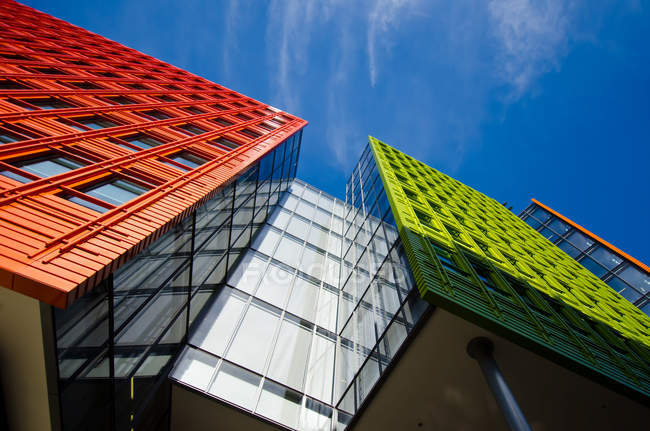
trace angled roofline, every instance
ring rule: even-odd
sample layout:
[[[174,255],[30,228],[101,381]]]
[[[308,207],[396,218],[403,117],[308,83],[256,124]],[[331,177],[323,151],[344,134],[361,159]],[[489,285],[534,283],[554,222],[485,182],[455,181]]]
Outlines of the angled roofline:
[[[649,267],[601,238],[581,226],[559,213],[555,211],[546,205],[533,198],[532,197],[532,202],[554,215],[591,238],[601,244],[630,261],[645,271],[650,273],[650,267]]]

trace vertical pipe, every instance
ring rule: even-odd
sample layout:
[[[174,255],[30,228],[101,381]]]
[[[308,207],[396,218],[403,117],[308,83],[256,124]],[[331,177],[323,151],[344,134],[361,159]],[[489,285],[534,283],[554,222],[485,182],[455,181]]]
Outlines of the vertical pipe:
[[[467,346],[467,351],[468,355],[477,361],[482,371],[488,385],[511,431],[532,431],[514,396],[510,390],[497,364],[492,355],[494,348],[492,341],[484,337],[476,337],[469,342]]]

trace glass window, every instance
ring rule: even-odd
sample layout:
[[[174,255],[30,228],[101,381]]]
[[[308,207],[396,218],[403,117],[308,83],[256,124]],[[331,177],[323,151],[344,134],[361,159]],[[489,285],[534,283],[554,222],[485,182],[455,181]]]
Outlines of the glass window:
[[[280,233],[278,231],[267,225],[266,224],[256,237],[251,247],[269,256],[272,256],[276,245],[280,237]]]
[[[302,397],[299,393],[267,380],[265,381],[257,408],[257,413],[291,428],[297,428],[301,404]]]
[[[302,244],[293,239],[286,236],[283,236],[280,241],[277,249],[274,255],[276,259],[288,265],[292,266],[296,265],[297,258],[301,254]]]
[[[284,197],[281,202],[281,206],[286,209],[292,211],[295,209],[298,202],[298,200],[294,195],[290,194],[285,194]]]
[[[271,262],[267,268],[266,272],[255,295],[257,297],[278,307],[283,307],[287,296],[289,292],[293,273],[288,271],[277,264]]]
[[[574,231],[567,239],[575,246],[579,249],[583,251],[590,247],[595,242],[578,231]]]
[[[313,204],[316,204],[318,200],[319,194],[319,193],[313,190],[309,187],[306,187],[304,192],[302,196],[302,198]]]
[[[340,257],[341,253],[341,247],[342,245],[341,238],[337,235],[333,233],[330,233],[329,240],[329,242],[327,250],[330,254]]]
[[[305,398],[305,405],[301,412],[299,429],[307,431],[323,431],[330,430],[332,414],[332,408],[308,398]]]
[[[19,136],[18,135],[2,129],[0,129],[0,144],[4,144],[9,143],[20,141],[27,139],[27,138]]]
[[[326,260],[323,277],[324,281],[330,285],[339,288],[339,280],[340,260],[336,259],[329,255]]]
[[[209,141],[209,143],[217,144],[219,146],[224,147],[228,150],[237,149],[240,145],[231,140],[227,139],[223,137],[221,137],[215,140]]]
[[[305,247],[301,261],[298,269],[305,273],[318,279],[320,279],[323,273],[323,265],[324,255],[316,250],[309,247]]]
[[[599,246],[590,252],[590,256],[599,263],[603,265],[609,269],[612,269],[617,266],[622,262],[622,259],[602,246]]]
[[[187,151],[182,151],[168,156],[167,157],[192,169],[194,169],[202,165],[208,161]]]
[[[96,116],[82,117],[73,118],[71,119],[91,129],[100,129],[105,128],[116,127],[117,124],[105,118],[94,115]]]
[[[294,320],[285,318],[282,322],[274,351],[271,360],[268,372],[269,377],[284,384],[295,389],[302,390],[304,379],[305,370],[307,366],[308,356],[312,335],[311,330],[301,325]]]
[[[255,300],[248,308],[241,324],[236,334],[233,342],[226,355],[227,359],[243,366],[256,372],[262,372],[265,364],[267,356],[274,339],[274,335],[279,322],[279,312],[276,310]]]
[[[564,251],[570,256],[575,259],[580,253],[580,252],[581,251],[574,247],[568,242],[566,240],[562,240],[558,245],[558,247]]]
[[[45,178],[64,173],[65,172],[83,167],[84,165],[76,161],[66,157],[58,157],[51,155],[48,157],[40,157],[31,159],[27,159],[14,162],[10,162],[10,164],[34,175]],[[7,176],[21,182],[29,182],[30,180],[21,175],[15,174],[9,171],[2,171],[2,175]]]
[[[650,291],[650,275],[643,273],[638,269],[632,265],[628,265],[627,267],[617,273],[620,277],[638,290],[644,293],[644,294]]]
[[[82,189],[81,191],[91,196],[117,206],[121,205],[148,191],[146,188],[129,181],[116,178],[108,182],[102,183],[89,189]],[[78,203],[85,205],[84,201],[80,200]],[[74,197],[69,199],[75,201]]]
[[[338,234],[342,235],[343,231],[343,221],[342,217],[334,216],[332,220],[331,229],[332,231],[337,233]]]
[[[550,218],[550,214],[546,211],[540,207],[536,207],[532,213],[533,216],[538,220],[543,223],[544,222]]]
[[[560,235],[562,235],[567,232],[570,228],[570,226],[561,220],[557,218],[550,222],[549,224],[550,228],[555,232]]]
[[[299,201],[296,209],[296,213],[297,213],[309,220],[310,220],[314,217],[315,211],[315,206],[302,200],[300,201]]]
[[[204,352],[191,348],[187,348],[178,360],[172,373],[172,377],[186,384],[204,391],[211,378],[218,361],[218,359]]]
[[[177,126],[180,129],[186,134],[191,136],[206,133],[206,131],[199,127],[188,123],[189,124],[184,124]]]
[[[316,211],[315,218],[314,216],[314,221],[327,228],[329,228],[330,225],[331,213],[327,211],[322,210],[321,208],[317,208]]]
[[[124,96],[110,96],[104,98],[114,105],[124,105],[134,104],[138,103],[131,99]]]
[[[228,280],[228,284],[250,294],[254,291],[266,268],[266,260],[258,256],[254,252],[249,251],[244,256]]]
[[[633,303],[638,300],[641,296],[641,294],[631,287],[626,284],[620,279],[615,276],[610,279],[607,283],[610,287],[623,296],[624,298]]]
[[[190,342],[195,345],[205,350],[213,353],[221,357],[234,331],[247,302],[247,296],[225,286],[217,295],[216,299],[209,307],[205,315],[191,337]]]
[[[161,141],[145,134],[138,134],[119,138],[143,149],[148,149],[165,143]]]
[[[330,403],[332,398],[335,346],[334,340],[318,332],[313,336],[311,350],[305,383],[305,393],[318,399]]]
[[[140,112],[140,114],[144,114],[146,116],[151,117],[155,119],[162,120],[172,118],[169,114],[160,110],[147,110],[149,111],[144,111]]]
[[[309,222],[300,217],[294,216],[291,221],[287,227],[287,232],[298,238],[303,240],[307,238],[307,234],[309,229]]]
[[[580,262],[583,266],[595,275],[600,278],[607,273],[607,270],[599,264],[589,257],[584,257]]]
[[[330,212],[332,212],[334,207],[334,201],[330,198],[327,196],[323,194],[321,194],[320,199],[318,203],[319,206]]]
[[[60,99],[52,97],[48,97],[44,98],[32,98],[20,99],[41,109],[62,109],[74,107],[66,102]]]
[[[312,322],[315,320],[316,305],[319,294],[319,286],[308,280],[300,276],[296,276],[287,307],[286,310],[293,314]]]
[[[309,243],[321,249],[326,250],[328,242],[328,230],[324,229],[317,225],[313,224],[312,225],[307,239]]]
[[[269,220],[270,224],[280,229],[284,229],[287,225],[289,218],[290,220],[291,214],[283,209],[276,209],[272,214]]]
[[[209,391],[212,394],[223,399],[249,410],[254,409],[255,398],[261,379],[261,377],[235,365],[224,361],[220,367],[215,379]]]
[[[336,332],[337,305],[338,303],[338,293],[329,289],[325,286],[320,292],[316,314],[316,324],[332,332]]]

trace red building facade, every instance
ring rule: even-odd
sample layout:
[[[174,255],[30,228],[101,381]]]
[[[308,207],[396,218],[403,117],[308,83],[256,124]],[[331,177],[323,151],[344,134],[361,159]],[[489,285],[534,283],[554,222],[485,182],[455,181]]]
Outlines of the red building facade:
[[[167,376],[196,318],[213,297],[295,175],[302,134],[306,121],[16,2],[0,0],[0,310],[0,381],[4,398],[0,398],[0,424],[17,430],[164,429],[169,425],[170,385]]]
[[[306,125],[305,121],[85,30],[25,6],[5,0],[0,5],[0,174],[0,284],[58,307],[66,307],[141,250],[288,137]]]

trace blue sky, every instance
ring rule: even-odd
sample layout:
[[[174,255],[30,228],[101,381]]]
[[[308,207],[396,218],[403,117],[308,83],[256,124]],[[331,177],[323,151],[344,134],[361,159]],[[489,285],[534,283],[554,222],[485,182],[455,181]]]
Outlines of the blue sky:
[[[299,116],[311,122],[305,130],[298,176],[335,196],[343,197],[345,180],[371,134],[496,199],[510,203],[517,214],[535,197],[642,261],[650,265],[649,232],[650,199],[650,3],[641,1],[557,0],[392,0],[324,1],[200,0],[168,1],[29,0],[27,4]]]

